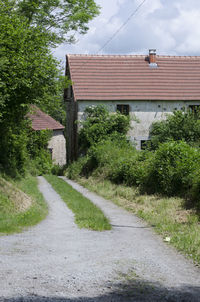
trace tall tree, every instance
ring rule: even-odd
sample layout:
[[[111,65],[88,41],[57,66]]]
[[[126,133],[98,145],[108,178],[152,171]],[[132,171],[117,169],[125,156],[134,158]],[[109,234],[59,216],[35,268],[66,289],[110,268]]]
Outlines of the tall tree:
[[[87,24],[90,19],[98,13],[98,9],[93,0],[45,1],[33,0],[0,0],[0,139],[0,169],[13,170],[19,170],[23,171],[23,165],[26,155],[26,135],[25,133],[26,123],[24,119],[29,109],[29,104],[43,104],[44,108],[46,100],[52,100],[52,96],[57,96],[60,85],[58,82],[60,75],[58,63],[51,53],[51,46],[64,41],[71,41],[71,34],[67,35],[68,31],[75,30],[83,32],[87,30]],[[49,111],[51,111],[49,104],[46,104]],[[85,4],[85,11],[82,10]]]
[[[99,8],[93,0],[48,0],[50,1],[42,0],[22,0],[17,2],[17,7],[19,14],[26,17],[30,25],[36,26],[41,28],[42,32],[47,34],[49,38],[49,42],[52,46],[62,42],[70,42],[74,41],[74,32],[78,32],[82,34],[86,33],[88,29],[88,22],[92,19],[99,14]]]

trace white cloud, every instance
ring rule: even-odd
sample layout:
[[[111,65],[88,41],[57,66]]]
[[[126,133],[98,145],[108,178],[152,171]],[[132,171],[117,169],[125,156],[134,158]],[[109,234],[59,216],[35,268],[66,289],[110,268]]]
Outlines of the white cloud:
[[[111,54],[148,53],[148,48],[156,48],[158,54],[195,55],[200,55],[200,1],[194,0],[147,0],[140,9],[122,29],[117,35],[100,53]],[[65,53],[88,53],[90,54],[97,53],[102,46],[107,42],[134,11],[139,4],[143,2],[141,0],[96,0],[96,3],[102,7],[101,11],[101,15],[91,22],[89,32],[84,36],[77,36],[78,42],[74,45],[62,45],[56,51],[56,56],[65,60]]]

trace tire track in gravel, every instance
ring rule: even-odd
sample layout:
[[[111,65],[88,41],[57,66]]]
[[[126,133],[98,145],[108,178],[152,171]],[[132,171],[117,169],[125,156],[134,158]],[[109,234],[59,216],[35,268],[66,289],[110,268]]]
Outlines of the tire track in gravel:
[[[75,225],[73,213],[69,210],[65,204],[43,177],[39,177],[39,187],[49,205],[49,216],[38,225],[22,233],[9,236],[0,237],[0,301],[16,302],[23,301],[35,301],[66,302],[87,301],[91,302],[106,301],[191,301],[200,302],[200,270],[173,249],[164,244],[159,236],[155,235],[147,225],[135,216],[129,213],[73,182],[65,179],[71,185],[85,196],[90,199],[101,208],[110,220],[113,227],[111,231],[97,232],[79,228]]]

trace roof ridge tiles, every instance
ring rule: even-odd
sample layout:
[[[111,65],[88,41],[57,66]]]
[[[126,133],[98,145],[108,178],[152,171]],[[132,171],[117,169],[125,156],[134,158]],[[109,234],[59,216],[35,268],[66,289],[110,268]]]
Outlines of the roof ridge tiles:
[[[106,55],[90,54],[68,54],[65,56],[72,57],[96,57],[100,58],[100,57],[104,58],[107,57],[109,58],[114,57],[118,58],[116,57],[147,57],[147,55],[137,55],[131,54],[125,55],[127,54],[119,55],[113,55],[115,54],[110,55]]]
[[[129,58],[136,57],[141,58],[148,57],[148,55],[142,54],[108,54],[101,54],[103,55],[97,54],[66,54],[66,56],[71,57],[81,57],[79,58],[87,57],[96,57],[101,58],[99,57],[106,58],[112,58],[110,57],[117,58],[121,58],[126,57],[124,58],[131,57]],[[196,59],[196,58],[200,59],[200,54],[199,56],[181,55],[156,55],[157,58],[184,58],[182,59],[192,58]]]

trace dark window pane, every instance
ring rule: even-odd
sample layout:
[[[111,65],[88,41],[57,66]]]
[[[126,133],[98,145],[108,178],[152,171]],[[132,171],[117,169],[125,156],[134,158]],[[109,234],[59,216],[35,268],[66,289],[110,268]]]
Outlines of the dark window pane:
[[[117,111],[121,112],[120,113],[125,115],[129,115],[129,105],[125,104],[127,105],[122,104],[118,104],[117,107]]]
[[[195,114],[199,113],[200,111],[200,105],[189,105],[189,109]]]

